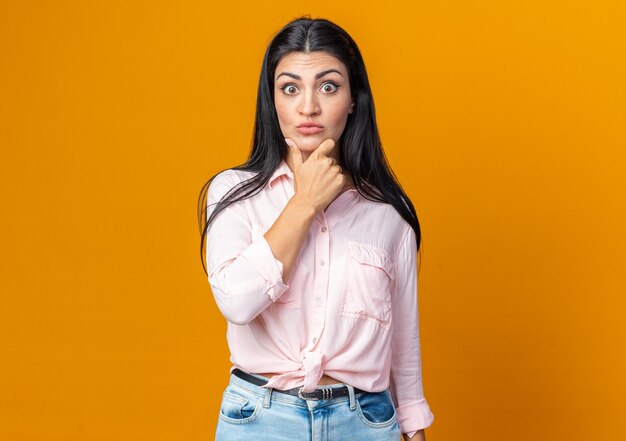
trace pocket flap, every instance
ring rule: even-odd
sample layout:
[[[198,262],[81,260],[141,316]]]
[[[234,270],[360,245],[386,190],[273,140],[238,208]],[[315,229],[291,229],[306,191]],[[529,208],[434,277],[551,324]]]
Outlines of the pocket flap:
[[[376,247],[358,242],[348,241],[348,244],[351,256],[360,263],[377,267],[383,269],[390,279],[394,279],[394,277],[391,260],[386,252]]]

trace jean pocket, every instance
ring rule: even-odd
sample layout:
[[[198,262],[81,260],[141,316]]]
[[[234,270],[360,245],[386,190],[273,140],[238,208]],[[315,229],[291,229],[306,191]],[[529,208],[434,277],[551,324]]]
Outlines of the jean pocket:
[[[368,393],[355,397],[358,415],[365,424],[370,427],[379,428],[387,427],[392,424],[397,420],[397,416],[395,407],[389,393],[389,389],[384,391]]]
[[[222,400],[219,413],[220,418],[225,421],[236,424],[243,424],[251,422],[257,417],[261,407],[262,397],[256,395],[236,386],[229,384],[223,394]]]
[[[385,329],[389,329],[391,320],[391,290],[394,276],[390,257],[386,251],[370,245],[352,241],[348,241],[349,255],[347,280],[342,299],[341,314],[345,316],[372,320]]]

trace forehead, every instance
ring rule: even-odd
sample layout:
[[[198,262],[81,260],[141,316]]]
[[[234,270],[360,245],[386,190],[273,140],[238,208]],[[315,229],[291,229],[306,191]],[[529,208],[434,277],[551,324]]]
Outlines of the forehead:
[[[339,59],[327,52],[318,51],[308,53],[300,52],[293,52],[286,55],[280,60],[276,68],[275,77],[284,71],[287,71],[304,76],[313,76],[323,69],[334,68],[340,71],[343,75],[347,74],[345,66]]]

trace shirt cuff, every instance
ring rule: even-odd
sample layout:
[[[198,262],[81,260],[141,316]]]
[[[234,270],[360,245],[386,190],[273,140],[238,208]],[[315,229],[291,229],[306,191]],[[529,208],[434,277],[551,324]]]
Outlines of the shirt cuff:
[[[273,302],[284,292],[289,288],[289,284],[283,283],[283,263],[274,256],[268,242],[262,234],[258,239],[242,252],[241,256],[266,280],[268,287],[267,293]]]
[[[406,404],[396,408],[398,421],[403,433],[406,433],[409,437],[414,435],[416,431],[429,427],[434,422],[434,416],[431,411],[428,404],[425,399],[421,399],[412,403]]]

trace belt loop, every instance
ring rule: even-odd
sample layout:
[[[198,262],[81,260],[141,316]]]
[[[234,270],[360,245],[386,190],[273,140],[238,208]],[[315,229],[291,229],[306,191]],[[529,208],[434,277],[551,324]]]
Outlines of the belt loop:
[[[267,387],[266,389],[265,387],[265,392],[263,402],[263,407],[265,408],[269,408],[270,406],[271,396],[273,389],[272,387]]]
[[[346,387],[348,388],[349,394],[349,407],[351,411],[354,411],[356,409],[355,396],[354,389],[351,385],[346,383]]]

